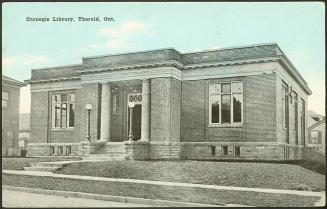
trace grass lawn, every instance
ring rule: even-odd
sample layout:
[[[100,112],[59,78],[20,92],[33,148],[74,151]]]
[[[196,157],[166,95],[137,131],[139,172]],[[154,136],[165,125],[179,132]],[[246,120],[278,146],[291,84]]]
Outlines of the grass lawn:
[[[61,169],[57,170],[56,173],[65,174],[95,176],[118,178],[125,178],[151,180],[177,182],[230,186],[269,188],[314,191],[325,191],[325,176],[301,167],[297,165],[269,163],[241,162],[216,162],[194,161],[101,161],[99,162],[81,162],[69,164]]]
[[[34,162],[41,162],[56,161],[75,160],[79,158],[2,158],[2,169],[5,170],[23,170],[23,167],[28,166],[29,163]]]
[[[240,204],[267,207],[284,207],[291,206],[296,207],[311,206],[320,199],[318,197],[310,197],[291,195],[272,194],[251,192],[229,191],[215,190],[211,189],[191,188],[164,186],[128,183],[114,182],[106,182],[96,183],[93,181],[69,179],[56,179],[48,177],[22,176],[7,174],[2,176],[2,184],[5,185],[34,188],[40,188],[54,190],[84,192],[90,193],[123,196],[157,199],[176,201],[200,203],[213,204]]]

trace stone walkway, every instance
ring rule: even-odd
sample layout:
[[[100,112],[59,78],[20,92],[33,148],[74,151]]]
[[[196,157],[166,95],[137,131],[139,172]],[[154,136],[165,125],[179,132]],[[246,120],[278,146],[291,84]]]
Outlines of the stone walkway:
[[[13,207],[24,208],[28,207],[31,208],[35,208],[56,207],[54,208],[63,207],[73,207],[77,208],[90,207],[146,207],[154,207],[151,205],[120,202],[111,201],[103,200],[98,200],[86,198],[80,198],[72,197],[68,195],[67,196],[51,195],[44,192],[43,194],[39,194],[27,191],[28,192],[22,191],[18,191],[3,189],[2,192],[2,205],[5,207]]]
[[[297,190],[270,189],[264,188],[237,187],[231,186],[208,185],[187,183],[173,182],[154,181],[148,180],[133,179],[113,178],[103,177],[89,176],[71,175],[59,174],[55,174],[50,172],[30,171],[6,170],[2,170],[3,174],[11,174],[20,175],[37,176],[57,178],[71,179],[88,180],[98,181],[117,182],[131,183],[142,184],[159,185],[164,186],[187,187],[192,188],[199,188],[210,189],[221,190],[244,191],[265,193],[282,194],[287,194],[294,195],[307,196],[324,197],[326,192],[299,191]]]

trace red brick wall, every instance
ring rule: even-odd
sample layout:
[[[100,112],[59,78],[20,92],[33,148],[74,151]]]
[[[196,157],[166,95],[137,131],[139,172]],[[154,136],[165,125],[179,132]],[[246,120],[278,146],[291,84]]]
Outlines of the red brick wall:
[[[42,92],[31,92],[31,102],[30,123],[31,131],[30,135],[30,139],[29,143],[47,143],[48,133],[49,109],[48,97],[48,93],[49,92],[46,91]]]
[[[195,141],[199,142],[204,141],[217,141],[250,142],[271,142],[276,141],[276,105],[276,100],[275,96],[276,92],[275,85],[275,74],[268,74],[264,75],[260,75],[243,77],[227,78],[193,81],[184,81],[182,85],[182,100],[181,141]],[[230,82],[233,81],[243,81],[243,127],[209,127],[209,82]]]
[[[205,109],[206,101],[205,103],[206,95],[206,87],[205,89],[206,81],[204,80],[199,80],[195,81],[182,81],[182,96],[181,119],[181,141],[202,141],[205,139],[206,127],[208,124],[205,119]]]
[[[180,124],[181,88],[181,82],[173,78],[155,78],[151,80],[151,141],[157,142],[174,141],[180,141]]]
[[[170,99],[171,79],[169,78],[155,78],[151,80],[151,141],[161,141],[161,142],[169,140],[170,136]]]
[[[97,83],[94,83],[90,84],[82,84],[81,94],[80,99],[80,109],[81,113],[80,124],[80,133],[81,141],[85,140],[86,139],[87,131],[87,111],[85,108],[86,104],[90,104],[92,105],[92,109],[90,113],[90,130],[91,140],[94,141],[98,140],[100,136],[100,114],[99,116],[100,108],[100,101],[101,85]]]

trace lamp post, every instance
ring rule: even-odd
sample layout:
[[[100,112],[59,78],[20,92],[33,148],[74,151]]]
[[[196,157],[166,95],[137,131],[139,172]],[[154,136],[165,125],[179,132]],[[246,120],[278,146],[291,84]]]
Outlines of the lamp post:
[[[135,105],[135,103],[131,102],[128,103],[129,109],[129,137],[128,135],[129,141],[132,141],[134,137],[133,134],[133,109]]]
[[[90,130],[90,112],[92,108],[92,105],[90,104],[86,104],[86,105],[85,107],[88,113],[87,116],[88,114],[87,119],[87,135],[86,137],[88,141],[91,141]]]

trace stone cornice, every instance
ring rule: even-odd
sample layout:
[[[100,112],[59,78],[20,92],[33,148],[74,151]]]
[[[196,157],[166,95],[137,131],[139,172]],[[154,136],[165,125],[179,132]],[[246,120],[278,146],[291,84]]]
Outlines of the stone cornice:
[[[196,64],[192,64],[184,66],[184,70],[202,68],[207,68],[216,67],[233,65],[248,64],[265,62],[276,61],[279,59],[275,57],[267,57],[263,58],[247,59],[231,61],[217,62],[204,63]]]
[[[288,72],[295,81],[304,89],[307,94],[311,95],[312,93],[312,92],[307,85],[307,84],[303,78],[301,77],[296,69],[284,55],[281,55],[278,60],[281,65],[288,70]]]
[[[79,80],[81,79],[80,76],[73,76],[71,77],[54,78],[49,79],[35,80],[25,80],[24,82],[27,84],[45,83],[54,82],[66,81]]]
[[[175,60],[171,60],[167,61],[162,61],[145,63],[137,64],[120,65],[108,67],[92,68],[86,68],[82,70],[77,70],[75,71],[81,74],[86,74],[103,72],[112,71],[124,70],[137,69],[151,68],[158,67],[174,67],[181,70],[183,69],[183,64]]]

